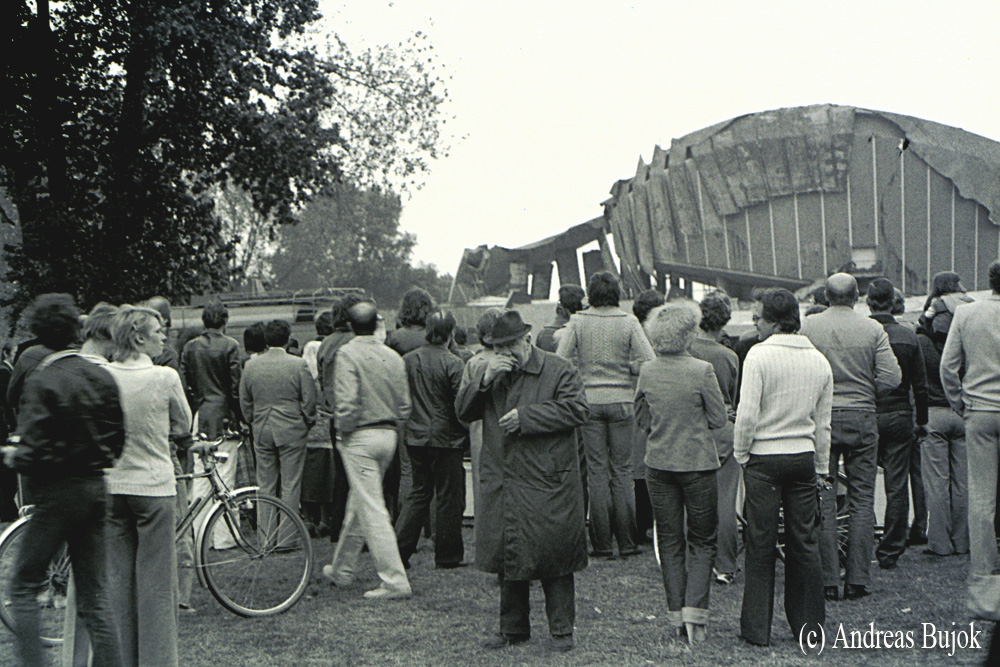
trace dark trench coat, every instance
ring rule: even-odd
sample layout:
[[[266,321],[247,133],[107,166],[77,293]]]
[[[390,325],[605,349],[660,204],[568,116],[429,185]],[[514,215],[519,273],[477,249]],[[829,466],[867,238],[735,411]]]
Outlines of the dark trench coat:
[[[476,567],[489,573],[503,573],[507,580],[549,579],[582,570],[587,565],[584,506],[575,428],[587,420],[589,410],[578,374],[569,361],[535,347],[523,368],[497,377],[485,392],[481,386],[485,365],[460,387],[455,408],[461,421],[483,420],[483,442],[480,465],[481,503],[476,508]],[[510,436],[499,427],[499,418],[517,407],[521,429]]]

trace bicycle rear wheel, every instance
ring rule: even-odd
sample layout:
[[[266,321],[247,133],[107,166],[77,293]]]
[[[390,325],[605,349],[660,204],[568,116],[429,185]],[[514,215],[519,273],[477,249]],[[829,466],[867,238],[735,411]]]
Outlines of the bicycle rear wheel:
[[[67,591],[71,569],[66,545],[64,543],[49,565],[43,588],[36,595],[40,616],[39,632],[44,645],[56,645],[62,643]],[[17,557],[31,517],[29,515],[10,525],[0,537],[0,620],[9,630],[14,631],[14,621],[11,613],[10,582],[14,576]]]
[[[297,513],[280,500],[250,490],[235,495],[229,504],[218,504],[207,520],[198,549],[206,585],[213,596],[229,611],[245,617],[265,616],[280,613],[290,608],[300,599],[309,583],[312,569],[312,551],[307,529]],[[222,534],[232,539],[220,540]]]

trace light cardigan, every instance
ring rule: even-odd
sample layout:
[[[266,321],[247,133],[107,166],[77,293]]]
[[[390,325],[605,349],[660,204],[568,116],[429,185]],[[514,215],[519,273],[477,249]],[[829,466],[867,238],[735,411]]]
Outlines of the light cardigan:
[[[767,455],[815,452],[815,469],[818,474],[828,475],[833,395],[833,376],[829,362],[804,335],[792,334],[775,334],[750,349],[745,361],[734,433],[734,449],[736,461],[745,465],[750,454]]]
[[[615,306],[591,307],[572,315],[558,339],[557,355],[575,360],[583,381],[586,398],[589,404],[633,403],[634,398],[634,376],[638,375],[641,364],[654,358],[654,352],[635,316],[624,312]]]
[[[158,497],[174,496],[176,491],[170,441],[171,436],[182,437],[190,434],[192,416],[177,371],[168,367],[155,366],[147,355],[141,354],[138,358],[122,362],[112,362],[106,367],[118,383],[124,415],[126,440],[122,454],[108,475],[108,494]]]

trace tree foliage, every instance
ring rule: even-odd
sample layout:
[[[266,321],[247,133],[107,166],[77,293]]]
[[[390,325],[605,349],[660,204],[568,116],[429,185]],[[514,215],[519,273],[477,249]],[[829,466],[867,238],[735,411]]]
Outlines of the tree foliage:
[[[394,52],[382,48],[355,56],[338,39],[319,53],[308,32],[319,17],[316,0],[69,0],[49,6],[45,1],[8,0],[0,11],[14,34],[0,69],[0,183],[16,206],[22,230],[22,246],[7,248],[11,278],[18,282],[22,301],[42,291],[69,291],[85,304],[100,299],[126,301],[161,292],[180,300],[194,294],[220,290],[250,266],[240,255],[240,232],[224,225],[214,199],[220,192],[238,192],[247,214],[269,238],[277,226],[296,222],[298,212],[318,193],[332,193],[344,175],[369,183],[402,178],[413,182],[441,148],[439,104],[447,97],[421,35]]]
[[[342,184],[328,197],[317,198],[302,212],[298,225],[282,229],[275,253],[270,259],[270,275],[274,276],[274,286],[283,289],[309,289],[323,286],[336,287],[362,287],[381,304],[395,306],[406,290],[413,286],[425,287],[440,301],[446,300],[450,279],[439,275],[433,265],[411,266],[410,261],[415,241],[414,235],[399,231],[400,200],[397,195],[384,193],[376,189],[364,190]]]

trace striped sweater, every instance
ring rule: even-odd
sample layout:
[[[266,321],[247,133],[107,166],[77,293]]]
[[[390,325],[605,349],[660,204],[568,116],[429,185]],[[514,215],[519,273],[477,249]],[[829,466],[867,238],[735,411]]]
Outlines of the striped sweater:
[[[750,454],[767,455],[815,452],[815,469],[818,474],[828,474],[833,394],[833,377],[829,362],[804,335],[775,333],[749,350],[744,366],[734,436],[735,459],[741,464],[746,463]]]

